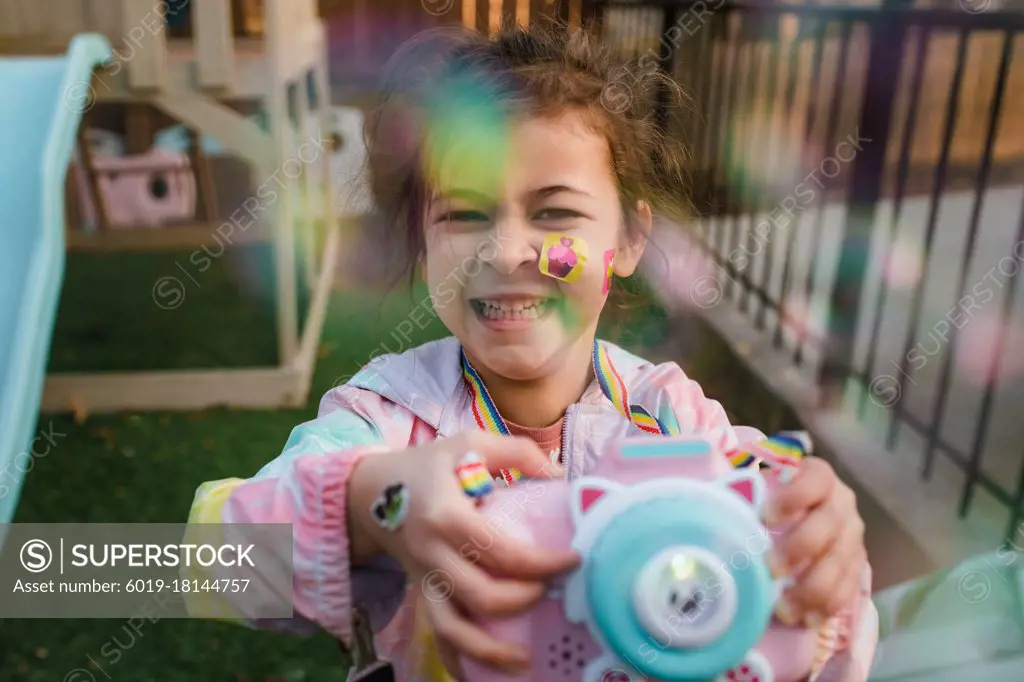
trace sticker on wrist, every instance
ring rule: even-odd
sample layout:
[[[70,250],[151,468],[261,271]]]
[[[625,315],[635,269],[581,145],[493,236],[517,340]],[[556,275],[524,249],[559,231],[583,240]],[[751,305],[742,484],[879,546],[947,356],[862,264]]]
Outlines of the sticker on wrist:
[[[403,524],[408,510],[409,498],[408,490],[404,483],[395,483],[386,487],[380,496],[374,502],[371,508],[371,515],[377,524],[389,531],[397,531]]]

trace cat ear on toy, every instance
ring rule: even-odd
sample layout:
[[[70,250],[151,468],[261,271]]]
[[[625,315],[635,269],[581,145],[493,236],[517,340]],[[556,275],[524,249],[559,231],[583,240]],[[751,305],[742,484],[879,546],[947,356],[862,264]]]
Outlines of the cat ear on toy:
[[[572,489],[572,512],[574,520],[578,520],[590,512],[600,500],[612,492],[621,488],[621,485],[610,480],[599,478],[583,477],[576,482]]]
[[[757,510],[761,509],[765,501],[766,493],[765,483],[760,474],[752,470],[738,470],[722,476],[718,481],[722,486],[728,488],[743,498]]]
[[[581,238],[559,233],[550,233],[545,237],[541,250],[539,265],[540,273],[570,283],[578,282],[587,260],[588,251],[586,242]]]

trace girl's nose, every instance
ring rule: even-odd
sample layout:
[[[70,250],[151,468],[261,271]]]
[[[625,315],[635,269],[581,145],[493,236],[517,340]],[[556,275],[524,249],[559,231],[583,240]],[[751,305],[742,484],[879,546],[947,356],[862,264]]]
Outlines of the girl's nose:
[[[536,265],[539,259],[539,241],[533,230],[523,224],[520,219],[506,218],[496,222],[488,236],[491,244],[481,251],[481,258],[489,263],[499,273],[506,276],[511,275],[524,266]]]

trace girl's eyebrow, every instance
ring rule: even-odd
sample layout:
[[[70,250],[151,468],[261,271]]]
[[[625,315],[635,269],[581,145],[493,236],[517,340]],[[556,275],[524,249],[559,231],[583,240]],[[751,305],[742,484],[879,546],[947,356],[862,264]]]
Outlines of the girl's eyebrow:
[[[489,205],[494,203],[493,198],[472,189],[454,188],[443,191],[439,191],[435,192],[431,199],[431,202],[446,201],[454,199],[464,199],[479,205]]]
[[[579,189],[563,185],[553,185],[549,186],[546,186],[533,191],[532,193],[536,198],[541,199],[547,198],[553,195],[565,192],[571,193],[593,198],[589,193]]]

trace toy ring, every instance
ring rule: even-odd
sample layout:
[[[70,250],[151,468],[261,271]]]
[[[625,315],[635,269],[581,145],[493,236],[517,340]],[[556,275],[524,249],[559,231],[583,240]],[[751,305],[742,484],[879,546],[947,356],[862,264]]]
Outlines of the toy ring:
[[[480,500],[495,489],[494,482],[481,456],[471,450],[460,458],[455,470],[456,475],[463,490],[468,496],[476,500]]]

